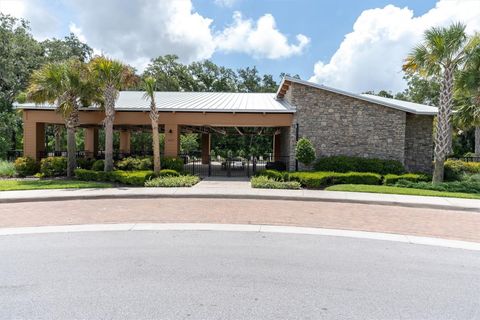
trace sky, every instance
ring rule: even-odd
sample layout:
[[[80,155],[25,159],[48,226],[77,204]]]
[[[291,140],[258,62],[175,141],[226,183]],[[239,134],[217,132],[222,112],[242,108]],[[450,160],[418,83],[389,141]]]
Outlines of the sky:
[[[166,54],[177,54],[184,63],[206,59],[234,69],[255,65],[260,72],[272,74],[278,80],[281,72],[299,75],[303,79],[353,92],[388,90],[394,93],[403,90],[406,86],[401,69],[402,62],[413,46],[420,42],[424,31],[433,26],[445,26],[458,21],[466,23],[468,34],[480,30],[480,0],[239,0],[0,0],[0,12],[30,20],[33,36],[39,40],[54,37],[60,38],[72,32],[100,53],[119,59],[134,66],[141,72],[153,57]]]

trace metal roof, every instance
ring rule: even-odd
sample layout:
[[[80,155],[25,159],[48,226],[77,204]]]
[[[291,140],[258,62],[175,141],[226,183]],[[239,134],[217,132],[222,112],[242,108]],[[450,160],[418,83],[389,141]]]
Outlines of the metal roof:
[[[326,86],[311,82],[290,77],[285,76],[282,81],[277,92],[277,96],[278,98],[286,81],[291,82],[298,83],[304,85],[321,89],[327,91],[343,95],[388,107],[399,110],[415,114],[422,115],[436,115],[438,112],[438,108],[432,106],[409,102],[404,101],[395,99],[386,98],[368,94],[357,94],[341,90]]]
[[[238,93],[216,92],[155,92],[155,97],[158,111],[195,112],[239,112],[262,113],[292,113],[296,110],[286,101],[277,99],[275,94],[271,93]],[[120,111],[149,111],[149,100],[144,98],[144,92],[138,91],[121,91],[115,106],[115,110]],[[25,103],[15,105],[20,109],[53,109],[54,105],[44,104]]]

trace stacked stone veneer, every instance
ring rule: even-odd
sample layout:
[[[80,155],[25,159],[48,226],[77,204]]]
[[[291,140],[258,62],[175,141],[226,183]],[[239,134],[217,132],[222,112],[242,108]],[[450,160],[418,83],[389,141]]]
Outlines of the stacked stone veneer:
[[[284,98],[296,108],[293,125],[289,133],[288,146],[284,145],[283,149],[288,151],[290,158],[289,164],[292,171],[295,165],[295,154],[296,134],[295,125],[299,126],[299,137],[309,138],[316,150],[317,157],[341,155],[397,160],[405,164],[410,171],[430,171],[431,165],[432,143],[432,116],[415,116],[399,110],[317,88],[292,82]]]

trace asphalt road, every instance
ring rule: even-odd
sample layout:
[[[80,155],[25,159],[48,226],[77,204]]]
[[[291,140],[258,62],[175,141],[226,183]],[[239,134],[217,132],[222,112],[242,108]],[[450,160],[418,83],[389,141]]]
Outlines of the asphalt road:
[[[272,234],[245,232],[180,231],[136,232],[95,232],[6,236],[0,237],[0,319],[61,319],[307,319],[480,319],[480,256],[478,252],[373,240],[287,234]]]

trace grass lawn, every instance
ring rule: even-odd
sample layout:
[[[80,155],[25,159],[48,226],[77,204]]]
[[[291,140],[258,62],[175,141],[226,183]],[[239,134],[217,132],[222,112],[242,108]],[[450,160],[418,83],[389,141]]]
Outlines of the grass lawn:
[[[342,185],[336,185],[326,188],[326,190],[331,191],[338,191],[361,192],[375,193],[394,194],[411,195],[426,196],[449,197],[459,198],[476,199],[480,199],[480,194],[460,193],[450,192],[446,192],[430,190],[407,188],[389,186],[373,185],[359,185],[346,184]]]
[[[50,189],[80,188],[102,188],[113,187],[113,184],[109,183],[99,182],[95,182],[72,180],[0,180],[0,191],[23,190]]]

